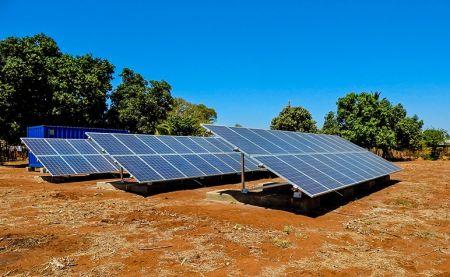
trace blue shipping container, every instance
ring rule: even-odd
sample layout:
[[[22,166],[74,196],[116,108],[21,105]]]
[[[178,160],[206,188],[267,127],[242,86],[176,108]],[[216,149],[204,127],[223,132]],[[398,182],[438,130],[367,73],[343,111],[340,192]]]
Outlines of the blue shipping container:
[[[41,125],[37,126],[27,127],[27,137],[38,138],[53,138],[76,139],[87,139],[86,132],[112,133],[130,133],[126,130],[113,129],[95,128],[74,127],[62,126],[52,126]],[[38,162],[36,157],[31,153],[29,153],[29,167],[42,167],[42,165]]]

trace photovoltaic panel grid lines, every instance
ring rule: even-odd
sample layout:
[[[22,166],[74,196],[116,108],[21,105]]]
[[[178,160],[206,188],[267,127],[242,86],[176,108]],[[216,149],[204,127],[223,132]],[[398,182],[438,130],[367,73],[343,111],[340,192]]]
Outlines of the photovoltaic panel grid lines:
[[[68,139],[46,138],[21,138],[22,141],[37,158],[52,176],[58,176],[103,173],[117,172],[119,170],[109,156],[100,152],[95,146],[85,139]]]
[[[228,174],[240,172],[240,154],[232,151],[232,147],[221,139],[213,137],[161,136],[133,134],[91,133],[86,133],[102,150],[110,155],[115,161],[135,178],[140,183],[192,178]],[[246,164],[246,170],[253,171],[258,169],[257,163],[247,159]]]
[[[400,168],[365,149],[337,136],[330,135],[256,129],[208,125],[203,126],[258,162],[263,164],[265,168],[285,179],[311,197],[316,196],[387,175],[400,170]]]

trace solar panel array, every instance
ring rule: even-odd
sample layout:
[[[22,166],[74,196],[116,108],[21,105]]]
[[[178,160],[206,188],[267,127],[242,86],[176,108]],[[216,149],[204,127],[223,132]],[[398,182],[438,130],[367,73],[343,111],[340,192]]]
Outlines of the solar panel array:
[[[139,183],[146,183],[160,181],[192,178],[208,176],[221,175],[240,172],[240,154],[232,151],[232,147],[221,139],[212,137],[162,136],[130,134],[96,133],[86,133],[102,150],[110,155],[115,161],[135,178]],[[246,170],[253,171],[258,169],[257,164],[250,160],[246,161]]]
[[[204,127],[265,166],[269,170],[288,181],[305,193],[312,197],[378,178],[400,170],[400,168],[365,149],[337,136],[330,135],[256,129],[208,125],[204,125]]]
[[[21,138],[23,142],[37,158],[49,172],[53,176],[75,175],[116,172],[118,169],[108,155],[103,154],[93,145],[87,139],[68,139],[46,138]]]

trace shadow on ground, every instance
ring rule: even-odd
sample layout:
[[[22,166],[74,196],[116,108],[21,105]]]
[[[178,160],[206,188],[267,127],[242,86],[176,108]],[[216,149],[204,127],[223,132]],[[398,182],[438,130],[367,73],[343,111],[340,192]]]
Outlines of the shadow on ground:
[[[221,194],[226,194],[230,196],[238,202],[244,204],[257,206],[270,209],[274,209],[292,212],[292,213],[304,215],[315,218],[326,214],[348,203],[365,197],[371,194],[391,186],[399,182],[398,180],[390,180],[386,177],[380,179],[364,183],[335,192],[330,193],[313,198],[304,195],[301,199],[293,198],[292,188],[287,186],[243,194],[238,190],[228,190],[220,191]]]
[[[229,175],[212,176],[201,178],[180,180],[161,182],[157,182],[150,184],[141,184],[129,182],[125,182],[121,183],[120,181],[111,183],[115,188],[140,195],[146,197],[163,193],[176,191],[189,190],[207,187],[219,186],[226,184],[236,184],[236,187],[240,187],[240,174],[227,174]],[[265,178],[275,178],[276,176],[267,171],[257,171],[255,172],[247,172],[245,176],[246,181],[250,181]]]
[[[120,178],[120,174],[116,173],[103,173],[99,174],[84,175],[72,176],[40,176],[44,181],[57,184],[67,184],[86,181],[94,180],[109,179],[118,179]],[[128,175],[124,175],[124,177],[128,178]]]
[[[20,162],[0,162],[0,166],[2,166],[10,168],[25,168],[29,165],[27,163],[19,161]]]
[[[207,187],[219,186],[225,184],[236,184],[236,189],[221,190],[218,194],[225,194],[229,196],[224,202],[241,203],[247,205],[259,206],[264,208],[281,210],[304,215],[315,218],[326,214],[348,203],[365,197],[375,192],[380,191],[399,182],[398,180],[390,180],[389,176],[384,177],[313,198],[303,195],[301,199],[293,198],[293,193],[292,186],[288,185],[242,194],[240,190],[240,175],[235,174],[204,178],[202,179],[191,179],[160,183],[154,183],[150,185],[144,184],[115,182],[111,183],[115,188],[147,197],[163,193],[176,191],[189,190]],[[271,178],[277,177],[266,170],[259,172],[250,172],[246,174],[246,181]],[[219,199],[211,199],[215,200],[223,201]]]

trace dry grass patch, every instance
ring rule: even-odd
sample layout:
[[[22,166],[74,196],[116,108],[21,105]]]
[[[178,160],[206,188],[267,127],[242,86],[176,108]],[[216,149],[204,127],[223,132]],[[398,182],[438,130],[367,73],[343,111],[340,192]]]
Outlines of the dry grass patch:
[[[400,206],[406,208],[416,208],[418,207],[418,203],[416,201],[406,198],[399,197],[389,201],[387,202],[389,203],[396,206]]]
[[[337,245],[328,243],[324,243],[318,250],[314,256],[295,261],[291,261],[284,265],[276,267],[267,267],[263,269],[262,276],[284,276],[288,274],[297,275],[306,274],[321,275],[320,272],[327,271],[341,273],[346,270],[356,269],[363,271],[370,271],[372,276],[382,276],[386,275],[403,276],[407,273],[401,266],[399,260],[403,262],[406,258],[395,252],[378,248],[374,249],[366,244],[348,245]]]
[[[280,248],[284,249],[292,247],[292,242],[285,238],[282,238],[276,237],[272,239],[272,244],[277,247]]]
[[[46,275],[61,276],[69,275],[69,271],[72,267],[76,266],[76,263],[74,259],[70,257],[61,257],[55,258],[55,257],[45,264],[43,269],[40,274]]]
[[[135,245],[130,243],[122,236],[113,233],[106,232],[102,233],[99,233],[88,235],[88,245],[87,249],[78,251],[74,256],[88,256],[92,260],[99,260],[106,257],[119,256],[123,258],[131,256],[130,249],[134,249]]]
[[[172,251],[165,253],[163,261],[166,260],[176,263],[182,266],[190,267],[191,271],[199,273],[207,273],[229,265],[232,261],[230,257],[225,252],[223,246],[215,245],[207,235],[188,238],[187,240],[192,245],[192,249],[181,251]]]
[[[102,263],[101,265],[97,266],[86,272],[81,273],[78,275],[84,277],[99,276],[119,276],[123,275],[120,273],[125,267],[126,266],[122,263],[118,262],[114,262],[112,263]]]
[[[53,235],[43,235],[25,236],[9,234],[4,237],[0,238],[0,253],[5,252],[12,252],[32,249],[37,247],[43,245],[47,244],[55,238]]]

